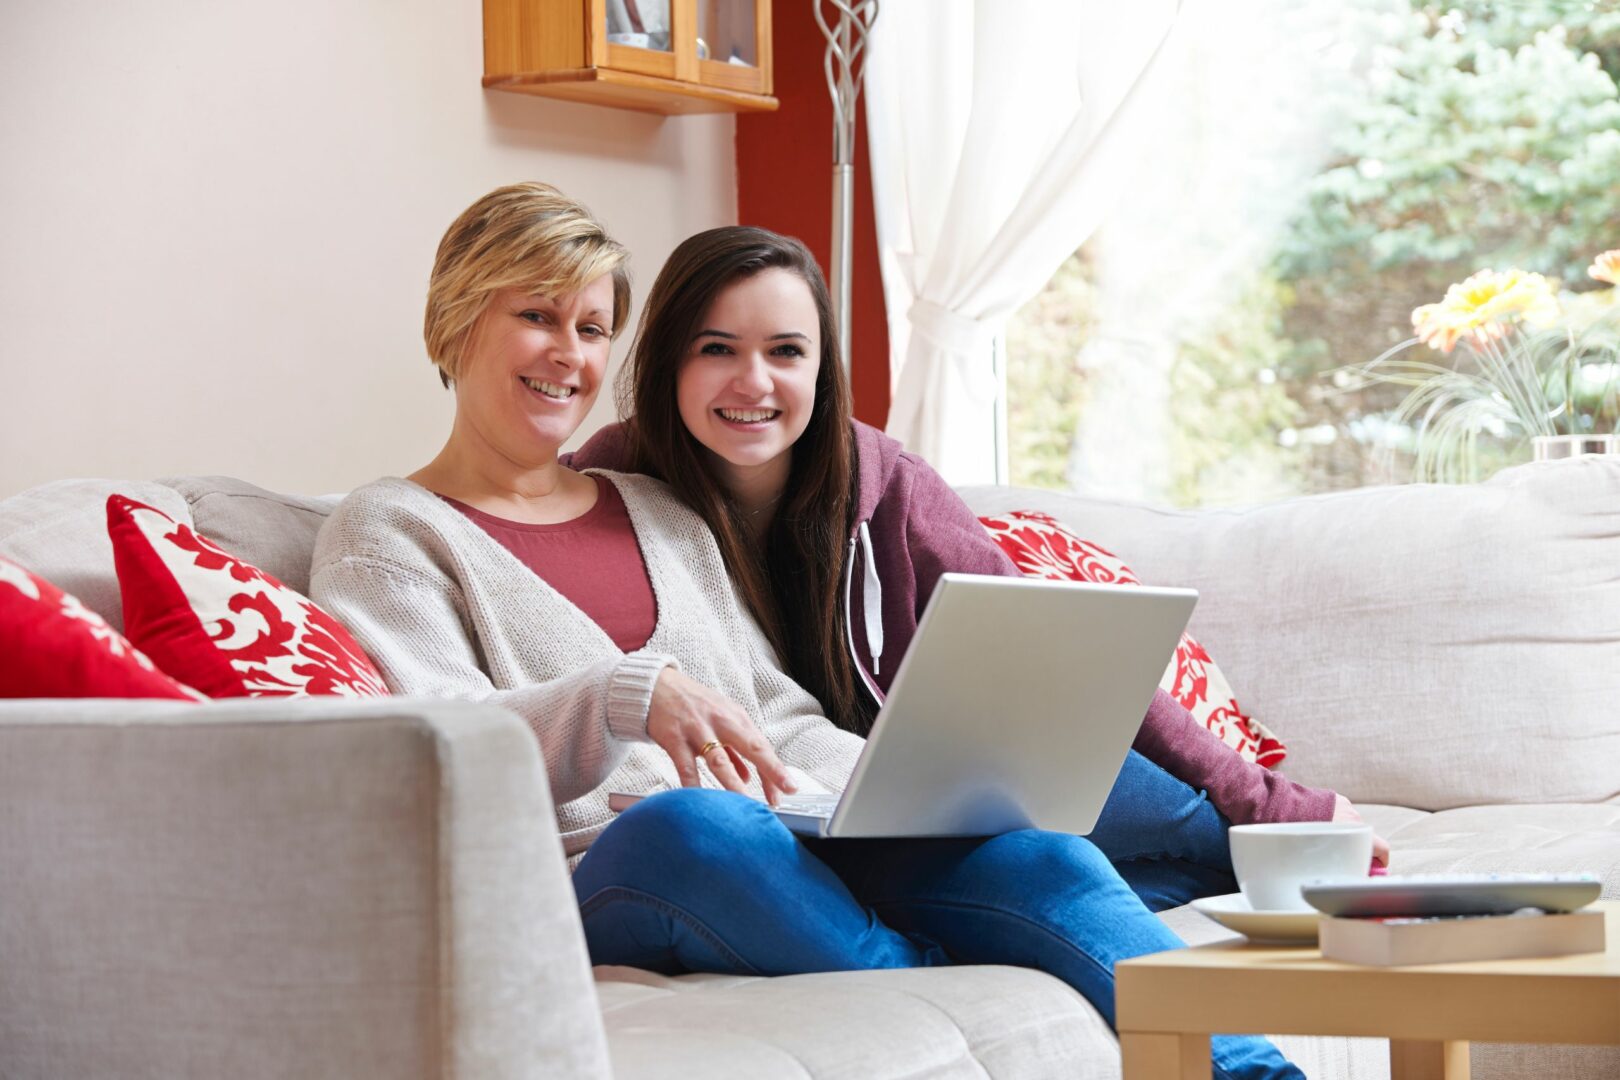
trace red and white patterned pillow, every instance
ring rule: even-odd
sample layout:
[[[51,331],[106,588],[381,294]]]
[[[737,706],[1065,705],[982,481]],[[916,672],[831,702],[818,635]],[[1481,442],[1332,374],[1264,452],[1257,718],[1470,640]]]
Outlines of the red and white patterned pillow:
[[[1025,575],[1049,579],[1137,585],[1142,584],[1123,561],[1099,545],[1076,536],[1050,515],[1031,511],[1014,511],[1002,516],[986,516],[979,519],[995,541]],[[1242,712],[1228,682],[1201,644],[1185,633],[1160,685],[1198,720],[1244,758],[1274,769],[1286,758],[1286,746],[1262,724]]]
[[[72,595],[9,560],[0,557],[0,698],[114,697],[204,700],[201,694],[160,671],[146,655]]]
[[[112,540],[128,637],[148,653],[161,669],[214,697],[335,695],[357,697],[385,696],[389,693],[379,672],[352,637],[332,616],[269,574],[227,552],[162,512],[116,494],[107,501],[108,531]]]

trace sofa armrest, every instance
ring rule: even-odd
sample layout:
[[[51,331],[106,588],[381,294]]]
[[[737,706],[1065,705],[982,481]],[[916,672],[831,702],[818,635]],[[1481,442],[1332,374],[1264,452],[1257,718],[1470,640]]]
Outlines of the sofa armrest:
[[[520,719],[492,706],[400,699],[366,703],[258,700],[200,705],[112,700],[0,701],[0,1077],[606,1077],[605,1039],[575,902],[535,741]]]

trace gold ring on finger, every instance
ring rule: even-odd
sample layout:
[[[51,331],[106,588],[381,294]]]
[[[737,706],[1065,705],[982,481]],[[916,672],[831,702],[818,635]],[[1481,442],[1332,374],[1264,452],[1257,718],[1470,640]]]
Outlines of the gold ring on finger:
[[[706,757],[711,750],[724,748],[724,744],[716,740],[711,740],[705,743],[699,752],[699,757]]]

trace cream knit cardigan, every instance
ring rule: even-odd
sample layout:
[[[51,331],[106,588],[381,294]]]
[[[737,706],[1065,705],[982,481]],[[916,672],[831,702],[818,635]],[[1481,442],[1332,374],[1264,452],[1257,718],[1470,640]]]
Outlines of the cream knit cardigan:
[[[318,536],[312,564],[311,596],[355,635],[396,694],[492,701],[523,717],[538,737],[567,853],[577,857],[610,821],[608,791],[651,792],[680,786],[666,752],[647,740],[647,714],[654,682],[669,663],[744,707],[785,763],[814,779],[800,790],[842,790],[864,742],[825,719],[816,700],[779,670],[772,648],[733,592],[715,541],[704,523],[659,482],[643,476],[601,472],[623,496],[657,601],[655,630],[642,650],[625,655],[597,624],[464,515],[414,482],[388,477],[353,491],[331,515]]]

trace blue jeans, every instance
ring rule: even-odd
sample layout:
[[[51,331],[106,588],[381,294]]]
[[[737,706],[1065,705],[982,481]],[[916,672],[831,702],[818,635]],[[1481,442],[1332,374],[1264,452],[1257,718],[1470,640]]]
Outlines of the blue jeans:
[[[573,877],[592,961],[673,973],[693,971],[772,975],[844,970],[993,963],[1031,967],[1054,975],[1082,993],[1112,1026],[1114,1019],[1114,964],[1128,957],[1179,947],[1182,943],[1142,903],[1098,847],[1085,837],[1028,829],[991,838],[883,840],[800,840],[764,806],[741,795],[702,788],[653,795],[624,812],[592,845]],[[1215,1071],[1224,1080],[1303,1077],[1265,1039],[1217,1035],[1211,1042]]]
[[[1122,877],[1150,910],[1157,912],[1183,905],[1196,898],[1236,892],[1238,887],[1231,865],[1227,834],[1230,823],[1205,796],[1132,749],[1128,755],[1089,839],[1112,861]]]

